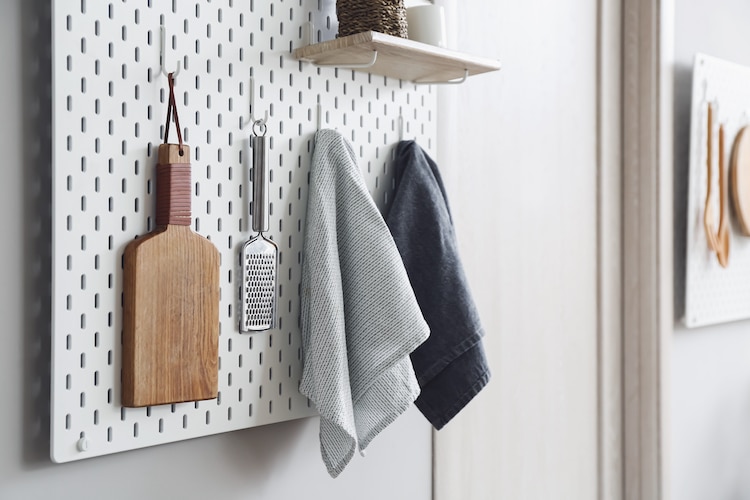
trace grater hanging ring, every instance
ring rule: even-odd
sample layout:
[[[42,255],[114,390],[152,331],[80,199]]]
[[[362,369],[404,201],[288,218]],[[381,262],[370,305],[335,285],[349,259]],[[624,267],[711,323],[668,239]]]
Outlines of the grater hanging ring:
[[[267,126],[265,122],[265,120],[255,120],[253,123],[252,130],[253,134],[257,136],[265,136],[267,132]],[[259,134],[257,130],[256,132],[256,127],[258,127],[261,133]]]

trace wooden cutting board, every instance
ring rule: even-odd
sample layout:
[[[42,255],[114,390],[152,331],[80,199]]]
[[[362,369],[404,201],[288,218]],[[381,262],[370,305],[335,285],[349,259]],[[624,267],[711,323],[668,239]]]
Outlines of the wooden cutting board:
[[[159,147],[156,184],[157,194],[156,230],[131,242],[125,249],[124,258],[122,386],[122,404],[130,408],[216,398],[218,393],[219,296],[220,292],[219,274],[220,254],[210,241],[192,231],[190,209],[191,191],[189,150],[187,146],[163,144]]]
[[[738,133],[734,143],[731,162],[731,176],[732,192],[735,210],[737,215],[742,234],[746,236],[750,236],[750,126],[745,126]]]

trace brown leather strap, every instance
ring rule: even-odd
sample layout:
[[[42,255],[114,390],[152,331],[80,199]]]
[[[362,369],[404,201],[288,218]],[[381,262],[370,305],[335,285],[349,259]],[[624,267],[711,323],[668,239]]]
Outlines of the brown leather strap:
[[[156,222],[156,226],[173,225],[189,226],[191,222],[191,171],[190,164],[158,164],[157,168],[156,191]]]
[[[174,73],[170,72],[168,75],[169,89],[169,95],[164,137],[164,144],[168,144],[168,140],[170,125],[170,121],[173,114],[180,148],[180,151],[182,151],[183,142],[179,120],[174,90],[175,81],[174,77]]]

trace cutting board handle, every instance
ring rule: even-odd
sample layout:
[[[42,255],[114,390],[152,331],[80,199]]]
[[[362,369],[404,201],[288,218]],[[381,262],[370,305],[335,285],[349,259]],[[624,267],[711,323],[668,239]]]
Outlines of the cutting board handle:
[[[190,226],[192,221],[191,214],[191,171],[189,151],[189,147],[184,145],[163,144],[159,145],[159,162],[156,168],[156,226],[173,225]]]

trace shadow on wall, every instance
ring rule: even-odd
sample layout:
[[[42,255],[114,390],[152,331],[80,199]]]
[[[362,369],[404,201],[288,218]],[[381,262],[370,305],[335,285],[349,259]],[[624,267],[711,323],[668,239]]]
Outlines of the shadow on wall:
[[[50,463],[50,369],[51,337],[51,288],[52,194],[51,92],[51,2],[42,0],[23,1],[19,21],[23,43],[20,49],[23,63],[22,82],[22,107],[25,111],[21,122],[23,143],[23,164],[16,168],[23,168],[24,210],[20,216],[25,223],[23,267],[24,271],[23,296],[24,311],[23,376],[23,463],[27,465],[45,465]]]
[[[673,202],[674,252],[673,266],[674,284],[674,313],[676,322],[680,321],[684,315],[685,301],[686,249],[689,165],[690,143],[690,128],[693,66],[677,64],[674,69],[674,131],[673,142],[674,167],[673,186],[674,198]]]

